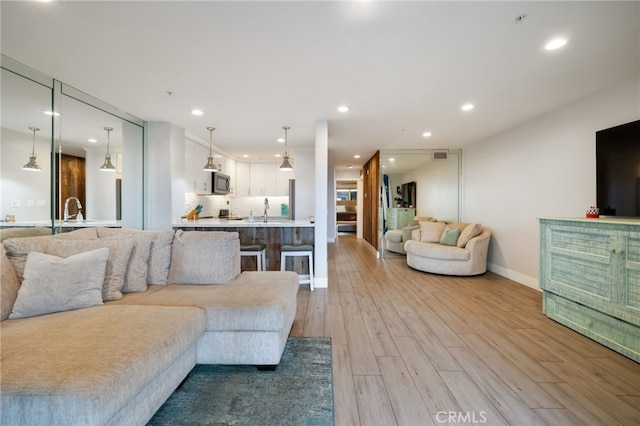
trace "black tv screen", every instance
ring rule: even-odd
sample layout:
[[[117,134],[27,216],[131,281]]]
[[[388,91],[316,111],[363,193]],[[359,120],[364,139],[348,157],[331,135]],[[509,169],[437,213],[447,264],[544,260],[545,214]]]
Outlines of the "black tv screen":
[[[597,190],[597,204],[601,215],[627,217],[640,217],[640,120],[596,132],[596,168]]]

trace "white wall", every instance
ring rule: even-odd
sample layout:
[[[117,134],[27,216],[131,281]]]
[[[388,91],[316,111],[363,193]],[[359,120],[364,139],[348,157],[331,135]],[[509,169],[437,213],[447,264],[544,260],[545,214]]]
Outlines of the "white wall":
[[[184,209],[184,195],[187,190],[185,179],[185,134],[183,129],[166,122],[152,122],[148,124],[147,153],[147,175],[146,182],[147,190],[146,229],[163,230],[172,229],[172,223],[179,221]]]
[[[103,165],[105,159],[106,147],[97,147],[93,148],[85,148],[85,184],[86,188],[84,217],[88,220],[116,220],[116,172],[101,171],[99,167]],[[115,165],[116,156],[114,151],[110,150],[112,157],[112,161]]]
[[[463,220],[467,222],[481,222],[493,230],[488,262],[490,270],[529,286],[538,288],[539,217],[584,217],[585,210],[596,202],[595,131],[636,120],[640,117],[640,78],[636,78],[547,113],[501,134],[473,144],[463,149]]]

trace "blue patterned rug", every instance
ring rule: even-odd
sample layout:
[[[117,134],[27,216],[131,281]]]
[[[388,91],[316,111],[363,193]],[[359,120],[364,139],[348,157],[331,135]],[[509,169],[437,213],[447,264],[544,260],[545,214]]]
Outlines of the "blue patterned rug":
[[[275,372],[260,371],[254,366],[197,365],[182,386],[175,391],[149,422],[148,426],[167,425],[334,425],[334,415],[332,381],[331,338],[289,338],[279,365]]]

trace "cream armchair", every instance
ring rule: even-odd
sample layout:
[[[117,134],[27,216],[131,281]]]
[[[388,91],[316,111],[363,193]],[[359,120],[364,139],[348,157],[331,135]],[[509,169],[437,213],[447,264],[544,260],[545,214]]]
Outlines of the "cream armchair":
[[[484,273],[487,269],[487,257],[491,234],[489,229],[479,224],[450,224],[449,227],[461,227],[461,233],[457,241],[453,241],[453,245],[442,244],[441,234],[445,227],[445,223],[431,223],[427,224],[423,224],[412,231],[411,239],[406,242],[404,248],[406,252],[408,266],[421,271],[446,275],[470,276]]]
[[[400,254],[406,254],[404,247],[405,242],[411,239],[411,232],[419,228],[419,221],[430,221],[435,220],[431,217],[419,217],[417,216],[410,220],[407,226],[400,230],[389,230],[384,235],[385,248],[389,251]]]

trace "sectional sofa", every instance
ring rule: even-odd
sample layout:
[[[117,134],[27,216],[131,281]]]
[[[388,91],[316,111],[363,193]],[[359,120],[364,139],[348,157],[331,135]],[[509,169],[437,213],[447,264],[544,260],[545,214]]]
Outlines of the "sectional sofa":
[[[293,272],[240,272],[239,240],[236,232],[141,231],[124,229],[88,228],[65,234],[5,239],[2,244],[2,307],[0,327],[1,340],[0,425],[144,425],[197,364],[246,364],[274,368],[279,362],[296,313],[297,275]]]

